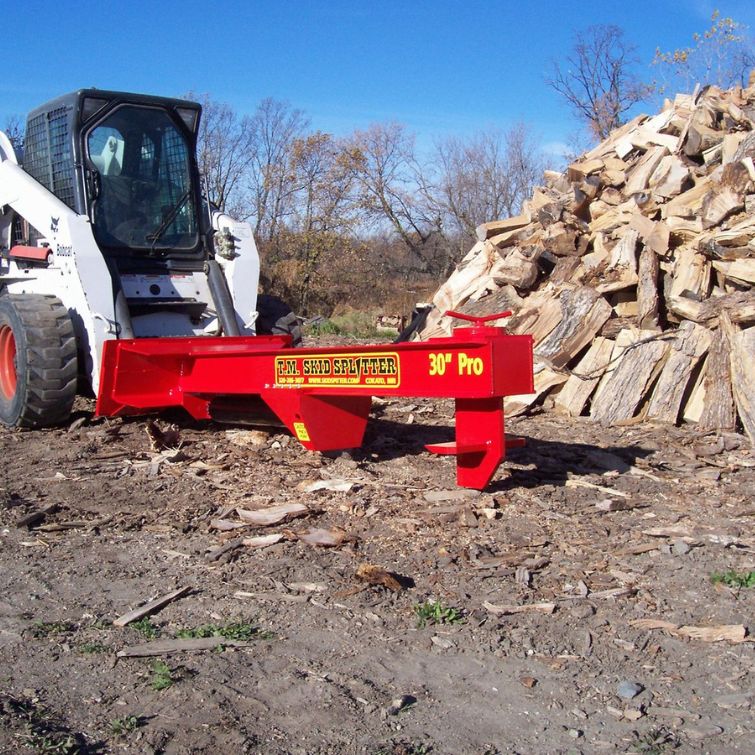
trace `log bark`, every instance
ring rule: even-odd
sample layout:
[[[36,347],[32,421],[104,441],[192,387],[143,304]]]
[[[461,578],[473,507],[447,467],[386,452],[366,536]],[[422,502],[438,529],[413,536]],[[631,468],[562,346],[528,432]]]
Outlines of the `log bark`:
[[[709,348],[712,338],[710,331],[703,327],[688,321],[681,324],[677,332],[676,339],[670,343],[670,350],[649,403],[646,418],[675,424],[679,415],[684,393],[695,368]]]
[[[666,255],[669,249],[670,233],[670,229],[666,223],[654,221],[648,218],[640,213],[636,213],[629,226],[637,230],[644,245],[652,250],[660,256]]]
[[[530,288],[535,282],[538,275],[537,254],[530,258],[526,257],[519,248],[515,247],[506,250],[500,254],[500,260],[496,261],[489,272],[493,282],[500,286],[508,283],[518,288]]]
[[[575,278],[575,273],[580,264],[580,259],[575,257],[559,257],[549,277],[550,282],[557,286],[570,280]],[[584,261],[584,257],[581,259]]]
[[[721,318],[721,329],[728,343],[730,352],[730,369],[734,398],[737,411],[745,431],[753,445],[755,445],[755,326],[745,330],[741,330],[732,324],[728,316],[724,313]]]
[[[723,133],[715,130],[705,125],[698,123],[693,123],[688,130],[686,142],[683,150],[686,155],[690,157],[697,157],[705,150],[715,146],[723,140]]]
[[[592,174],[598,173],[603,169],[605,164],[603,160],[597,158],[574,162],[567,169],[567,177],[570,181],[579,182],[583,180]]]
[[[732,278],[752,284],[755,283],[755,258],[739,259],[731,261],[714,261],[712,264],[715,269],[720,271],[728,278]]]
[[[720,224],[725,219],[736,212],[738,212],[744,208],[744,199],[743,195],[729,188],[724,188],[717,191],[712,191],[705,196],[702,202],[701,213],[703,228],[707,229]]]
[[[558,298],[558,291],[551,289],[529,296],[522,310],[514,315],[509,322],[509,328],[511,332],[521,334],[531,334],[536,345],[540,343],[560,322],[563,316],[562,308]]]
[[[668,295],[667,302],[669,309],[683,317],[688,317],[689,310],[685,305],[687,299],[697,303],[707,298],[710,290],[711,268],[710,261],[703,255],[690,247],[685,247],[677,251],[673,272],[673,280]]]
[[[649,338],[655,338],[659,335],[651,331],[637,331],[632,334],[632,342],[622,354],[615,369],[611,372],[601,391],[593,400],[590,415],[595,420],[608,424],[627,420],[633,417],[647,389],[656,367],[667,351],[669,345],[660,340],[653,340],[643,343],[638,343]]]
[[[511,218],[483,223],[476,227],[476,236],[479,241],[484,241],[495,235],[505,232],[521,228],[527,225],[532,221],[528,214],[523,214]]]
[[[534,404],[538,399],[548,393],[553,387],[563,384],[569,378],[566,374],[555,371],[541,364],[535,365],[534,382],[534,392],[530,394],[506,397],[504,400],[504,409],[506,416],[516,416],[521,414]]]
[[[649,149],[641,159],[627,175],[627,180],[624,190],[626,196],[645,191],[648,187],[649,179],[660,163],[664,156],[668,155],[668,149],[664,146],[657,146]]]
[[[688,185],[691,181],[689,168],[678,155],[668,155],[663,158],[650,178],[648,184],[653,193],[656,197],[667,198],[678,196]]]
[[[704,197],[710,190],[712,186],[712,180],[707,176],[702,178],[691,188],[676,197],[662,207],[662,218],[674,217],[695,218],[700,211],[700,207]]]
[[[659,265],[658,258],[655,252],[646,245],[640,254],[638,276],[637,298],[638,304],[638,311],[637,316],[638,326],[642,329],[650,329],[655,330],[659,329],[659,300],[658,287]]]
[[[614,342],[599,336],[593,340],[587,352],[579,362],[555,399],[555,406],[557,410],[574,417],[580,415],[598,384],[609,361],[614,347]]]
[[[609,267],[624,267],[634,272],[637,272],[637,244],[639,237],[639,232],[631,227],[624,232],[619,240],[612,250],[609,262]]]
[[[536,357],[545,360],[557,369],[564,367],[592,340],[611,314],[611,306],[591,288],[581,287],[580,288],[564,290],[559,298],[562,314],[559,324],[537,345],[535,352]]]
[[[702,407],[699,424],[701,430],[731,430],[735,429],[736,417],[732,389],[730,365],[731,356],[729,343],[723,331],[719,329],[713,337],[705,365],[705,372],[702,383]]]

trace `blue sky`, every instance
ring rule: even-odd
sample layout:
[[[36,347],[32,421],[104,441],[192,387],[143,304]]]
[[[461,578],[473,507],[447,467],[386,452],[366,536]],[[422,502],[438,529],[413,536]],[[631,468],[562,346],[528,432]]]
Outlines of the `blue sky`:
[[[3,40],[3,73],[0,77],[0,129],[11,114],[25,117],[26,111],[61,93],[88,86],[170,95],[202,91],[247,113],[262,97],[272,96],[307,111],[314,128],[341,135],[375,121],[399,120],[416,132],[421,146],[450,134],[466,135],[485,127],[505,128],[522,119],[544,143],[564,142],[578,127],[557,95],[542,82],[550,60],[568,54],[574,32],[591,24],[610,23],[622,27],[643,61],[649,62],[657,45],[667,50],[690,43],[692,32],[704,30],[715,7],[755,30],[755,1],[666,0],[622,2],[583,0],[499,2],[474,0],[382,0],[378,3],[355,0],[262,0],[242,2],[183,0],[81,3],[28,0],[17,5]]]

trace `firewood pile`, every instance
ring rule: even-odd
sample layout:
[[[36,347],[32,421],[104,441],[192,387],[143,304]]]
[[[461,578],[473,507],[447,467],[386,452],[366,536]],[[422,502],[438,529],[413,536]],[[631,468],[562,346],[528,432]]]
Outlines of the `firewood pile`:
[[[432,310],[414,338],[424,339],[447,334],[456,323],[443,314],[452,309],[481,316],[512,309],[513,315],[496,323],[515,333],[532,333],[535,344],[535,394],[507,399],[507,413],[518,414],[539,402],[571,416],[586,415],[605,424],[694,421],[702,431],[728,431],[742,427],[755,443],[755,102],[755,80],[748,87],[723,91],[712,86],[695,95],[677,95],[657,116],[637,116],[561,173],[550,171],[518,217],[482,224],[476,231],[479,240],[434,297]]]

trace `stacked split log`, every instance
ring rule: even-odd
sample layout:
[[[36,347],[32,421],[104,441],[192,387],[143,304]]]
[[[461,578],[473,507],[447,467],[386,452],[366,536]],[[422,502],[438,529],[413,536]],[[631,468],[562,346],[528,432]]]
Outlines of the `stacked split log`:
[[[525,204],[521,216],[483,224],[477,229],[478,241],[433,299],[433,308],[416,338],[424,339],[449,333],[454,323],[442,314],[451,309],[482,315],[511,309],[514,315],[498,323],[515,333],[533,333],[535,344],[535,393],[507,400],[507,412],[517,414],[548,397],[547,405],[572,416],[585,415],[609,424],[649,420],[671,423],[694,420],[702,430],[734,430],[739,424],[755,443],[755,92],[755,85],[724,91],[711,87],[696,95],[679,95],[654,117],[638,116],[567,168],[566,173],[546,172],[545,183]]]

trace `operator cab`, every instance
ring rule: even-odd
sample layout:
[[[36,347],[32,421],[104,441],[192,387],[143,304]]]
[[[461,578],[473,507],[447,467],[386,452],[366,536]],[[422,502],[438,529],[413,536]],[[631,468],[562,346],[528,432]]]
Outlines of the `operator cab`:
[[[101,247],[116,252],[128,250],[152,253],[159,251],[192,251],[199,243],[198,215],[193,188],[189,145],[187,139],[165,110],[154,108],[125,105],[112,111],[84,132],[84,144],[88,175],[86,185],[95,236]]]
[[[197,133],[201,110],[200,104],[188,101],[93,89],[84,89],[61,97],[34,110],[28,117],[25,145],[24,169],[76,212],[89,217],[96,240],[103,253],[121,273],[201,269],[207,255],[206,232],[204,228],[198,172],[195,159]]]

